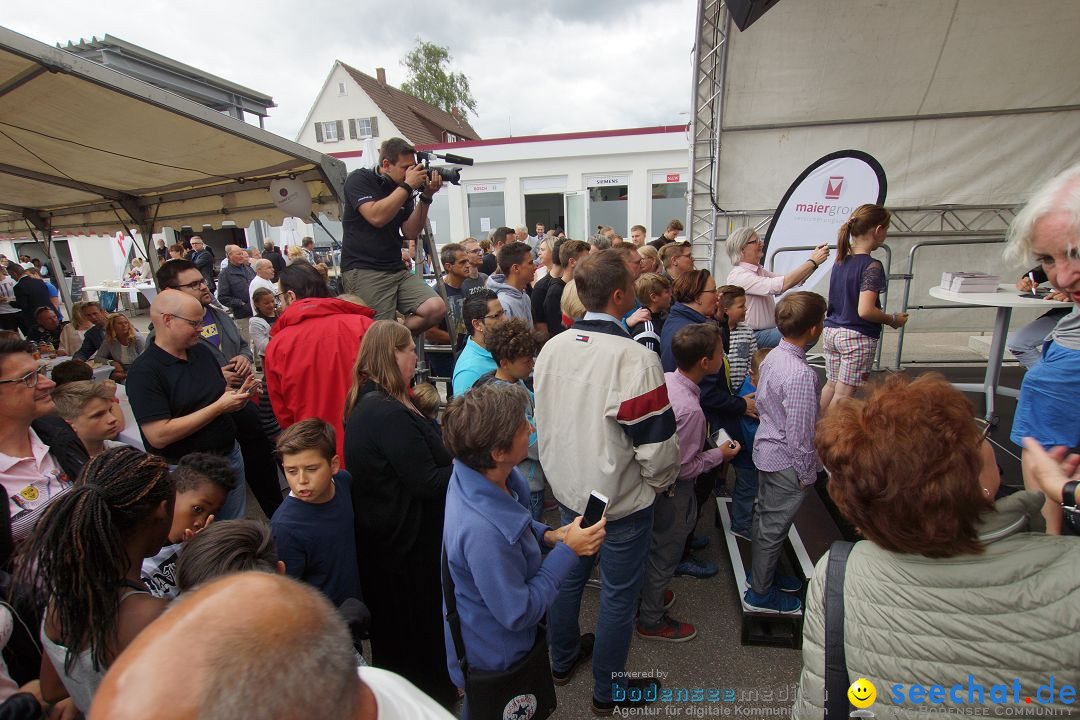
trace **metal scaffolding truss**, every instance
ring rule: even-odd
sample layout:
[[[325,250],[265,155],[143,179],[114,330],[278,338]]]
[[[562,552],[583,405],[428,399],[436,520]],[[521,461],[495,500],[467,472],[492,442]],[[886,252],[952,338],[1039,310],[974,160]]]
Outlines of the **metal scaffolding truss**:
[[[730,22],[730,17],[725,0],[699,0],[694,51],[689,169],[691,173],[687,233],[697,258],[707,261],[706,267],[714,266],[716,222],[720,209],[716,202],[723,109],[724,78]]]
[[[1021,205],[979,206],[951,206],[902,207],[889,207],[892,217],[889,236],[897,238],[904,237],[962,237],[971,238],[1004,236]],[[766,233],[775,210],[752,210],[717,213],[716,241],[721,242],[735,229],[745,226],[753,227],[759,234]]]

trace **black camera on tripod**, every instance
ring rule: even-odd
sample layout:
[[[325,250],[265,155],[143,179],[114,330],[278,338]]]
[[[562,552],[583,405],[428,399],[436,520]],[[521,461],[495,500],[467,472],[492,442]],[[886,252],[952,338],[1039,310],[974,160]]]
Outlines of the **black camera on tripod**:
[[[460,185],[460,177],[461,168],[431,167],[430,162],[435,159],[441,159],[451,163],[472,166],[475,162],[470,158],[449,154],[441,154],[429,151],[419,151],[415,152],[419,163],[423,165],[430,179],[435,172],[442,178],[443,182],[448,182],[455,185]]]

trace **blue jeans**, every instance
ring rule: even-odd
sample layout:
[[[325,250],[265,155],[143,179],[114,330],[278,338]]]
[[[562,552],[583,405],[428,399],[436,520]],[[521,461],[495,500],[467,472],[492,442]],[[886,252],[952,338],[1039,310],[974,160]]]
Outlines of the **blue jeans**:
[[[544,490],[538,491],[530,491],[530,511],[533,519],[540,522],[543,514],[544,494]]]
[[[757,494],[758,486],[758,472],[755,466],[743,467],[734,464],[736,480],[731,507],[731,529],[749,534],[752,528],[754,502]]]
[[[1071,311],[1067,308],[1051,310],[1008,336],[1006,343],[1008,349],[1024,367],[1029,369],[1041,359],[1043,344],[1060,319]]]
[[[755,332],[758,349],[765,349],[777,347],[781,339],[780,331],[775,327],[765,329],[757,330]]]
[[[634,618],[644,577],[652,536],[653,510],[652,506],[617,520],[607,522],[605,539],[598,554],[602,579],[600,606],[595,631],[596,637],[592,660],[595,700],[610,703],[612,696],[613,673],[624,671],[634,625]],[[548,636],[553,671],[566,672],[577,658],[580,647],[579,615],[582,591],[596,561],[596,557],[583,557],[562,583],[558,595],[548,611]],[[563,524],[571,523],[577,514],[559,505]]]

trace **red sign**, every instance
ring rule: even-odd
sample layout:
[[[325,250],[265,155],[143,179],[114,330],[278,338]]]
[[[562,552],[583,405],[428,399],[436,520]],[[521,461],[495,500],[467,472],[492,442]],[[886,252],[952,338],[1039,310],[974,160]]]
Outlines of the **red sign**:
[[[825,195],[825,199],[839,199],[841,195],[844,180],[844,176],[830,176],[827,185]]]
[[[677,173],[668,173],[666,177],[666,182],[671,183],[676,183],[681,181],[681,174]]]

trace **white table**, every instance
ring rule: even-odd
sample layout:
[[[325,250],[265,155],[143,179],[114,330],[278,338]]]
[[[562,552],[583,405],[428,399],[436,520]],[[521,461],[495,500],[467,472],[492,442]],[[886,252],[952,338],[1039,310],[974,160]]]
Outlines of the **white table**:
[[[934,298],[968,306],[996,307],[997,311],[986,371],[983,383],[952,383],[958,390],[969,392],[984,392],[986,400],[986,420],[994,422],[995,394],[1019,398],[1019,389],[998,386],[1003,356],[1013,308],[1038,309],[1046,311],[1056,308],[1072,307],[1073,303],[1022,296],[1013,285],[1001,284],[997,292],[989,293],[959,293],[945,290],[939,286],[930,289],[929,294]]]
[[[119,294],[124,293],[128,293],[132,307],[138,307],[137,295],[140,293],[146,298],[148,303],[152,303],[158,293],[156,285],[152,282],[144,282],[133,285],[123,286],[110,286],[106,285],[84,286],[81,290],[92,292],[96,294],[102,292],[110,292]]]
[[[125,421],[125,426],[116,439],[125,443],[132,447],[145,451],[144,445],[140,430],[132,411],[129,399],[126,394],[126,386],[117,384],[117,397],[122,410]]]

